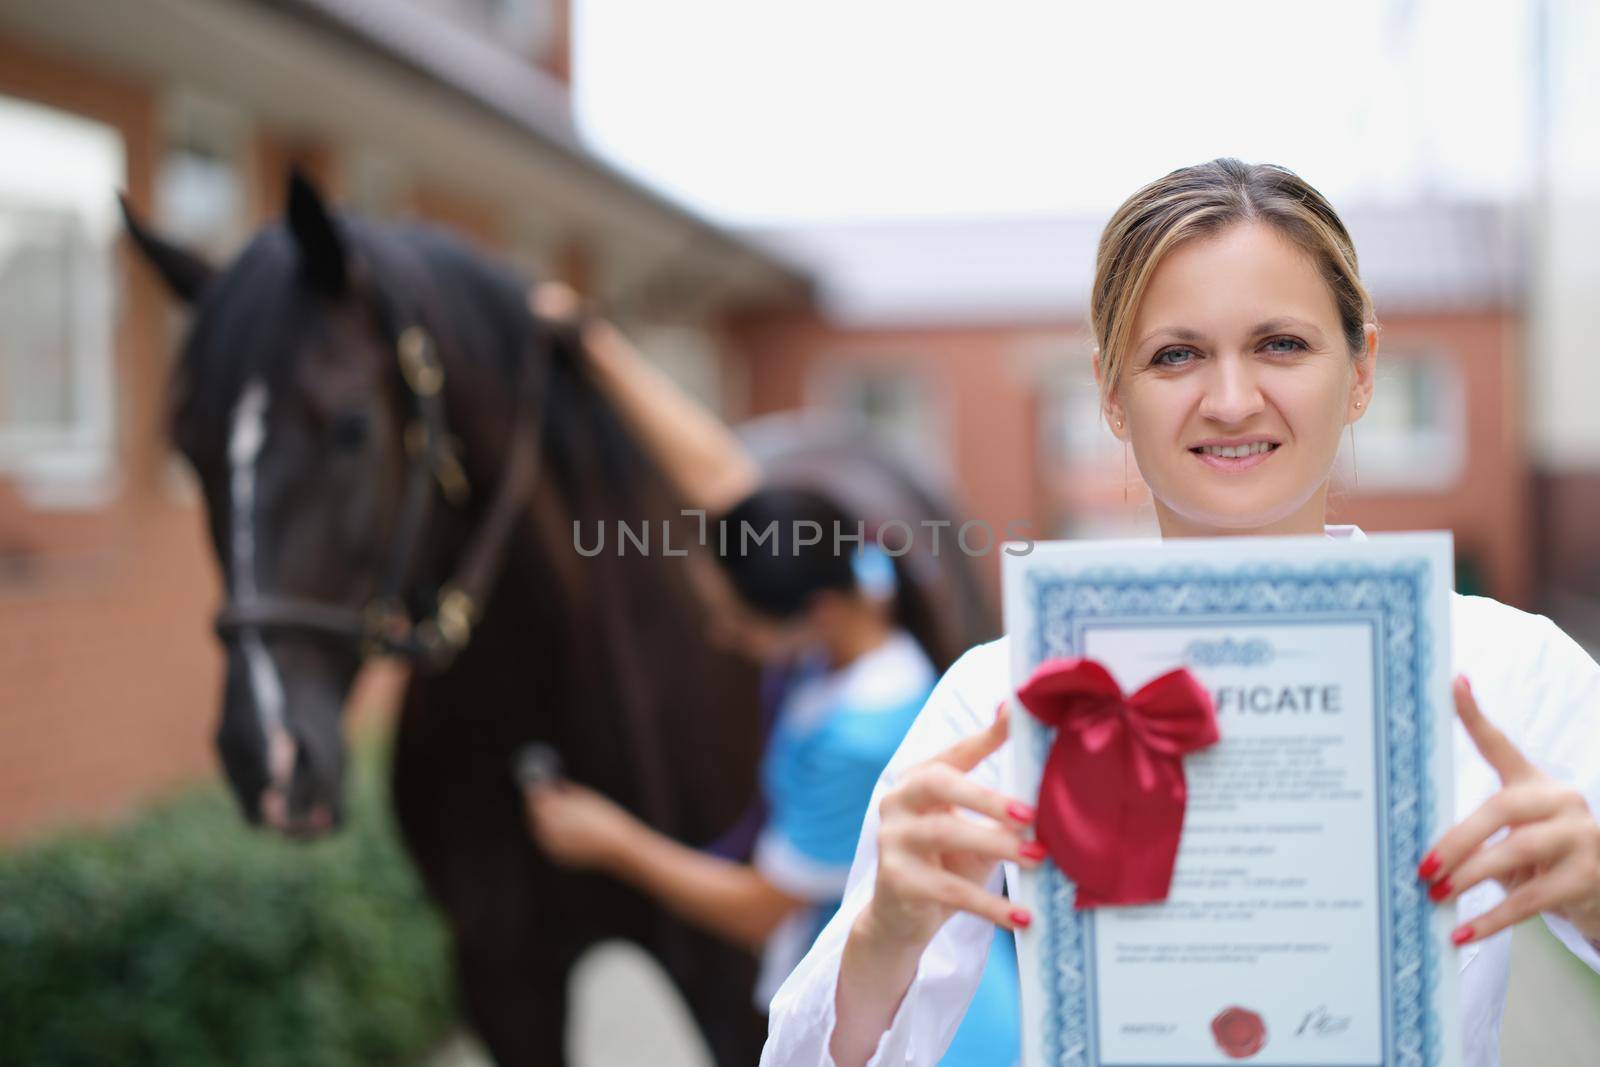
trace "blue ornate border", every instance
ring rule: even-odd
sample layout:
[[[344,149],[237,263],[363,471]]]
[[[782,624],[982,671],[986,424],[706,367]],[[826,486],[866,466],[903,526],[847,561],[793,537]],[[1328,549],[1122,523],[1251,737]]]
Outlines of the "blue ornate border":
[[[1084,625],[1118,619],[1193,621],[1198,618],[1294,616],[1297,620],[1364,615],[1377,626],[1382,706],[1378,709],[1388,725],[1386,743],[1379,746],[1388,808],[1387,918],[1390,1020],[1385,1029],[1385,1063],[1405,1067],[1436,1067],[1442,1052],[1437,1022],[1429,1008],[1442,965],[1429,934],[1431,907],[1413,871],[1426,846],[1435,804],[1428,769],[1432,740],[1426,685],[1434,643],[1423,615],[1430,568],[1424,559],[1378,564],[1341,563],[1304,566],[1246,564],[1228,569],[1191,565],[1147,573],[1108,567],[1070,574],[1035,569],[1026,575],[1025,594],[1031,603],[1034,626],[1028,637],[1029,669],[1049,657],[1078,655]],[[1047,1001],[1044,1040],[1045,1062],[1053,1067],[1097,1067],[1083,920],[1073,908],[1075,886],[1051,863],[1041,868],[1041,889],[1049,903],[1042,955]],[[1032,750],[1042,767],[1053,733],[1027,719]]]

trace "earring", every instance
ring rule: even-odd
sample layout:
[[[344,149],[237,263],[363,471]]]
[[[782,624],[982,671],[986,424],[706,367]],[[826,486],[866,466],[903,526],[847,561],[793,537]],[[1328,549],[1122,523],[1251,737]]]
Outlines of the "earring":
[[[1354,435],[1354,421],[1348,423],[1352,458],[1352,488],[1359,488],[1359,474]],[[1355,407],[1358,412],[1364,403],[1360,400],[1355,400]]]
[[[1126,441],[1124,444],[1124,469],[1123,502],[1125,506],[1128,502],[1129,464],[1128,447]],[[1121,425],[1120,420],[1118,424],[1119,430]]]
[[[1359,473],[1354,435],[1354,421],[1348,424],[1349,430],[1351,454],[1352,458],[1352,473],[1353,477],[1352,484],[1353,489],[1359,489]],[[1359,401],[1357,405],[1359,408]]]

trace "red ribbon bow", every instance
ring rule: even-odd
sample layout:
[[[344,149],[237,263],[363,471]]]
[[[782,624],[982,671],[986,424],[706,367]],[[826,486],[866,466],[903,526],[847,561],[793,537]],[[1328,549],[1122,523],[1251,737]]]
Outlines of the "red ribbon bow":
[[[1168,896],[1188,795],[1182,757],[1219,741],[1212,698],[1187,669],[1178,669],[1158,677],[1127,698],[1109,672],[1096,661],[1081,658],[1047,660],[1016,693],[1023,706],[1037,719],[1058,731],[1044,766],[1038,805],[1037,835],[1058,867],[1077,884],[1076,908],[1161,902]]]

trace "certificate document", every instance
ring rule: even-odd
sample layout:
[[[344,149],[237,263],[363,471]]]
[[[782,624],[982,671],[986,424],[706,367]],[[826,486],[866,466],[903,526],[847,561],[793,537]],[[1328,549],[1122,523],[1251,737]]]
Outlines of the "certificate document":
[[[1051,861],[1023,873],[1014,894],[1035,920],[1018,935],[1026,1067],[1172,1067],[1239,1062],[1324,1067],[1456,1067],[1460,1060],[1453,912],[1430,903],[1416,866],[1453,819],[1449,609],[1453,553],[1449,534],[1373,535],[1363,541],[1299,537],[1035,544],[1029,554],[1004,556],[1004,599],[1014,692],[1048,659],[1087,657],[1105,666],[1128,695],[1165,672],[1185,666],[1212,696],[1220,741],[1183,758],[1188,794],[1169,895],[1161,904],[1075,909],[1074,883]],[[1013,698],[1010,711],[1017,796],[1033,799],[1055,734]]]

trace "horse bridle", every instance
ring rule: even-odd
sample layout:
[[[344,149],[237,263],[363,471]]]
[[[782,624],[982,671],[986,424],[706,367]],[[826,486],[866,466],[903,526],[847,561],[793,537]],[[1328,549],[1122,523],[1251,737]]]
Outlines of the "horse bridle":
[[[470,497],[470,487],[447,424],[443,394],[445,375],[430,332],[417,323],[402,329],[393,343],[401,376],[415,407],[402,435],[408,461],[397,530],[379,589],[363,608],[298,597],[256,596],[247,600],[227,599],[215,619],[214,629],[224,642],[245,631],[294,635],[320,641],[355,645],[363,655],[388,654],[406,657],[434,670],[447,666],[469,642],[483,606],[500,569],[509,538],[531,493],[540,462],[539,408],[543,390],[534,388],[536,356],[527,357],[515,395],[517,407],[500,481],[487,515],[468,543],[454,574],[434,593],[432,614],[414,622],[407,608],[404,587],[414,552],[428,521],[436,483],[448,502],[459,507]]]

